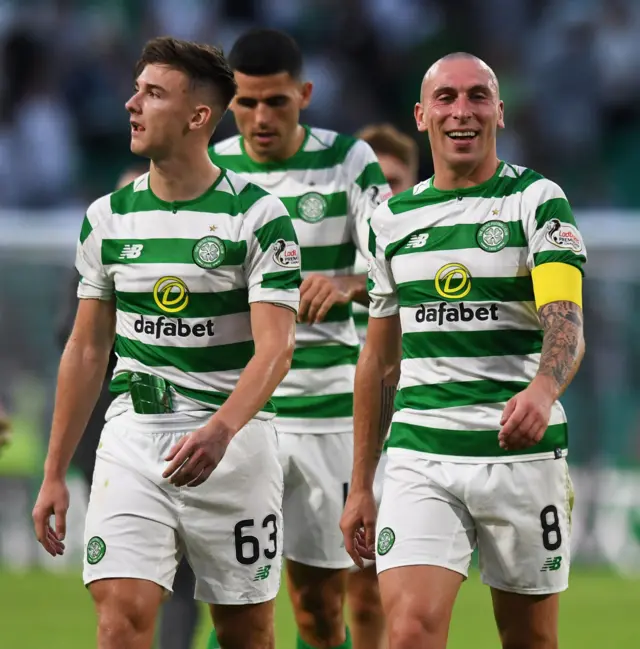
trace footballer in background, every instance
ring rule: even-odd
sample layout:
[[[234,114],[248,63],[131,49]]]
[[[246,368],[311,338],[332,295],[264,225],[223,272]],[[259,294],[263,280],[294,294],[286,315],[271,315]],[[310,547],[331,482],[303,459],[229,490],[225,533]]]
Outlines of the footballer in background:
[[[215,164],[240,174],[282,199],[292,219],[301,250],[303,280],[292,368],[274,393],[281,462],[284,473],[283,522],[287,580],[298,629],[297,649],[349,648],[370,649],[351,638],[343,615],[348,567],[354,565],[344,547],[338,525],[350,484],[353,452],[353,388],[359,343],[351,312],[352,301],[367,304],[366,275],[354,272],[356,250],[366,256],[369,218],[377,205],[391,194],[372,148],[360,139],[300,123],[300,112],[311,102],[312,84],[304,80],[302,55],[296,42],[284,32],[259,28],[239,37],[228,56],[239,89],[231,104],[239,134],[216,144],[210,153]]]

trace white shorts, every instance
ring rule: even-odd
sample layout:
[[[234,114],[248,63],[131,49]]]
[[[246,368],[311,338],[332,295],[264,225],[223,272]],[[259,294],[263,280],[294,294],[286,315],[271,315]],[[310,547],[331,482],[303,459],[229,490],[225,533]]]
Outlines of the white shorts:
[[[467,576],[472,553],[477,543],[483,582],[496,589],[522,594],[539,595],[561,592],[567,588],[570,562],[570,522],[573,490],[565,458],[508,463],[480,464],[437,462],[411,451],[390,448],[377,527],[376,561],[378,573],[396,567],[414,565],[432,565],[444,567]]]
[[[284,474],[283,516],[284,520],[284,554],[286,558],[305,565],[334,569],[342,569],[354,565],[344,547],[344,542],[339,524],[350,485],[353,455],[353,433],[300,434],[280,433],[280,458]]]
[[[235,436],[221,462],[206,482],[195,488],[173,486],[161,475],[167,464],[164,459],[170,449],[187,431],[174,431],[166,424],[134,427],[124,414],[109,421],[103,431],[97,457],[85,529],[84,584],[107,578],[135,578],[149,580],[171,592],[177,566],[184,553],[196,576],[196,599],[215,604],[250,604],[275,599],[280,583],[282,540],[281,510],[283,481],[277,453],[278,441],[274,426],[269,422],[253,420]],[[193,423],[192,431],[204,424],[204,420]]]

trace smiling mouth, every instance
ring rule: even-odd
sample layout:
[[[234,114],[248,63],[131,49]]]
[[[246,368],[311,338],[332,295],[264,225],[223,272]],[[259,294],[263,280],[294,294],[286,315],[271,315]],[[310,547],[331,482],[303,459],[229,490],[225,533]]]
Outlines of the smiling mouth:
[[[145,128],[138,123],[134,121],[131,121],[130,124],[131,124],[131,128],[133,132],[141,132],[145,131]]]
[[[447,137],[455,141],[464,142],[469,142],[478,137],[479,133],[478,131],[468,130],[456,130],[454,131],[450,131],[446,133]]]

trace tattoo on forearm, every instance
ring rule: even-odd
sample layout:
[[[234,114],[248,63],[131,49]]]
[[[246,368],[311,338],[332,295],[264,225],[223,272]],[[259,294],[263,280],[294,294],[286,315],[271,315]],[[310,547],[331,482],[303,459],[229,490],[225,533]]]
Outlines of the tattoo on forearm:
[[[566,387],[577,369],[582,351],[583,333],[583,317],[581,308],[575,303],[567,301],[558,301],[547,304],[539,309],[539,316],[544,332],[544,336],[540,364],[538,373],[553,378],[557,385],[560,392]]]
[[[396,386],[383,382],[381,386],[380,424],[377,451],[377,457],[380,457],[386,436],[390,425],[394,410],[394,404],[396,392]]]

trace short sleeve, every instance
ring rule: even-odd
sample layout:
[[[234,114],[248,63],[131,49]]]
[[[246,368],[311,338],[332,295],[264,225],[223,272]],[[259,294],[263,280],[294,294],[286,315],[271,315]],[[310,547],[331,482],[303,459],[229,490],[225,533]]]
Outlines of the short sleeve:
[[[349,209],[353,239],[359,251],[363,256],[367,256],[368,242],[369,222],[374,211],[379,205],[391,196],[391,192],[383,174],[376,156],[371,148],[366,142],[358,140],[351,149],[345,161],[345,167],[350,179],[349,192]]]
[[[76,251],[76,268],[81,276],[77,294],[79,298],[108,300],[112,298],[114,291],[113,281],[106,272],[102,263],[101,252],[102,239],[99,233],[99,224],[107,205],[109,205],[109,197],[105,196],[94,202],[88,209],[83,221]]]
[[[247,236],[247,258],[245,264],[245,272],[249,295],[249,302],[266,302],[283,305],[297,312],[300,298],[299,291],[301,280],[300,265],[300,251],[295,231],[289,215],[284,205],[278,198],[267,194],[254,203],[245,215],[245,225]]]
[[[577,268],[582,272],[586,259],[586,248],[569,203],[562,189],[556,184],[543,178],[528,187],[523,194],[524,221],[528,245],[527,265],[530,271],[543,264],[552,262],[568,264]]]
[[[393,276],[390,262],[386,257],[385,251],[388,244],[388,234],[385,225],[385,219],[392,215],[385,203],[377,208],[371,219],[369,231],[369,262],[367,288],[370,300],[369,311],[370,317],[379,318],[391,316],[398,313],[399,309],[396,286]]]

